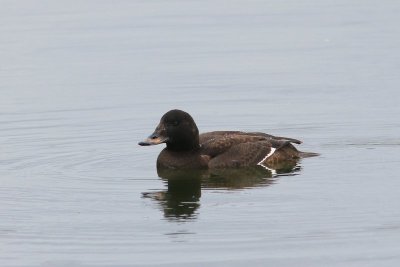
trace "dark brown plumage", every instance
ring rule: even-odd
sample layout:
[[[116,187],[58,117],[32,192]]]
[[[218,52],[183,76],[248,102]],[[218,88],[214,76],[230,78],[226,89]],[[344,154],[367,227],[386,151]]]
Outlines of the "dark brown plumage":
[[[166,143],[166,148],[162,150],[157,159],[157,168],[174,168],[178,169],[195,168],[220,168],[243,167],[261,165],[272,168],[277,164],[287,161],[295,161],[301,157],[318,155],[314,153],[304,153],[297,150],[292,143],[301,144],[300,140],[283,137],[279,137],[257,132],[223,131],[208,132],[199,135],[197,127],[192,117],[186,112],[179,110],[171,110],[164,115],[161,120],[154,133],[147,138],[144,142],[140,142],[139,145],[154,145],[162,143]]]

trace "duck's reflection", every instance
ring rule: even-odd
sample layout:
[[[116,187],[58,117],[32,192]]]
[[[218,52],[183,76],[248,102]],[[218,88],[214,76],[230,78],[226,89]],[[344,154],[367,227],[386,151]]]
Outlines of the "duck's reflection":
[[[182,220],[195,219],[198,213],[197,211],[200,206],[201,189],[211,189],[234,190],[258,187],[267,186],[273,184],[278,176],[287,175],[292,175],[299,171],[301,167],[295,162],[290,162],[282,165],[276,170],[265,168],[261,166],[235,169],[196,170],[181,170],[157,169],[158,175],[167,184],[167,190],[155,192],[147,192],[143,193],[143,198],[150,198],[157,202],[163,211],[165,218],[172,220]]]

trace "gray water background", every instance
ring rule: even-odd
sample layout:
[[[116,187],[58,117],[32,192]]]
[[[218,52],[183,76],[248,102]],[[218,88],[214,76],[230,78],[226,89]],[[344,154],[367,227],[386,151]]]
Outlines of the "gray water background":
[[[400,119],[400,3],[396,1],[315,1],[23,1],[1,0],[0,17],[0,266],[351,266],[399,266],[400,262]],[[185,109],[194,117],[201,132],[216,130],[236,130],[259,131],[302,139],[301,150],[321,153],[320,157],[302,160],[296,175],[274,177],[271,183],[258,183],[240,188],[204,185],[193,216],[169,218],[165,213],[162,201],[143,197],[141,193],[166,191],[166,183],[157,176],[155,162],[161,147],[138,147],[137,143],[153,131],[163,113],[173,108]]]

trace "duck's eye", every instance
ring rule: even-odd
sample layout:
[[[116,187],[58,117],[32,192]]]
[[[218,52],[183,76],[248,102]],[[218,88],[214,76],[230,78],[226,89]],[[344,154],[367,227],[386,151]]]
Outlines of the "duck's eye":
[[[178,126],[179,124],[179,122],[177,121],[171,121],[169,124],[172,126]]]

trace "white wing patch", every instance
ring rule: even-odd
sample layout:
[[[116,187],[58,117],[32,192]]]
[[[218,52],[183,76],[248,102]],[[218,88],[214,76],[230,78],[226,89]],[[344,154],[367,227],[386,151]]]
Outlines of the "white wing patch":
[[[273,154],[276,150],[276,148],[271,147],[271,149],[269,153],[256,165],[262,165],[263,162]]]
[[[258,165],[262,166],[262,167],[271,172],[273,176],[277,175],[277,173],[275,169],[272,169],[263,164],[263,162],[273,154],[276,150],[276,148],[271,147],[271,149],[269,153],[256,165]]]
[[[266,168],[266,170],[271,172],[272,176],[276,176],[277,175],[277,171],[274,169],[272,169],[262,164],[259,164],[259,166],[263,167],[265,170]]]

